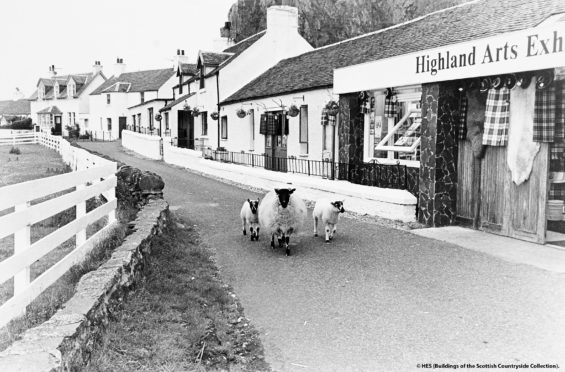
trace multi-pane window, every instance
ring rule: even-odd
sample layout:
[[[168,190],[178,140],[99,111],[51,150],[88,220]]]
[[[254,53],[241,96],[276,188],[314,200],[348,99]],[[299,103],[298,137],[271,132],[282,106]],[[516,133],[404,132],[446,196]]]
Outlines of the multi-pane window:
[[[202,122],[201,131],[201,135],[205,136],[208,135],[208,127],[207,116],[208,116],[207,112],[202,112],[200,116],[201,116],[201,124]]]
[[[227,116],[222,116],[221,119],[221,139],[227,139],[228,137],[228,120]]]
[[[110,94],[106,94],[106,98],[107,104],[110,104],[111,102],[111,96]]]
[[[300,114],[299,121],[300,119],[299,134],[299,142],[302,143],[308,143],[308,105],[304,105],[300,107]]]
[[[164,114],[165,130],[169,130],[169,112],[165,112]]]
[[[148,108],[148,116],[149,128],[152,129],[153,129],[154,124],[153,121],[154,120],[153,115],[153,108]]]
[[[111,131],[112,129],[112,120],[111,118],[107,118],[107,127],[108,131]]]
[[[140,103],[144,103],[145,101],[144,96],[144,92],[140,92]]]

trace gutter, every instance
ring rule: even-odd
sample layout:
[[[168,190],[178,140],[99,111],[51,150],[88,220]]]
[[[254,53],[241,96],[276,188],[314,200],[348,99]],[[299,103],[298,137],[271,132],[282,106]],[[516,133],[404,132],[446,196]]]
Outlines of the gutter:
[[[220,139],[221,135],[220,130],[221,121],[220,108],[219,86],[219,70],[218,70],[215,75],[216,75],[217,95],[217,110],[218,114],[217,127],[217,148],[221,147],[220,146]]]

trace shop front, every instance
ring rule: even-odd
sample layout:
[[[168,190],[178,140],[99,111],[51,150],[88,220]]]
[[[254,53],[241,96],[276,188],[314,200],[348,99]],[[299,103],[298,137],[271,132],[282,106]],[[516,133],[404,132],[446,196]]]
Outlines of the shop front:
[[[340,95],[340,107],[347,115],[341,115],[339,142],[340,158],[359,163],[367,161],[404,164],[413,172],[417,173],[418,220],[429,226],[463,225],[538,243],[564,241],[563,202],[565,198],[565,93],[563,67],[565,59],[565,24],[560,18],[534,28],[415,52],[338,69],[334,72],[334,91]]]

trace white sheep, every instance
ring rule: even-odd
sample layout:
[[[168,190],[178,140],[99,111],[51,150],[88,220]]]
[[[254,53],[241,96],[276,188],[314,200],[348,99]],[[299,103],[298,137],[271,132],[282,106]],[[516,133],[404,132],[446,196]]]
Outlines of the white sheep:
[[[261,199],[253,200],[247,199],[243,204],[241,209],[240,216],[242,223],[243,235],[246,235],[247,227],[249,227],[251,239],[251,241],[255,240],[259,240],[259,233],[260,227],[258,217],[258,206]]]
[[[333,236],[336,232],[336,226],[339,220],[339,214],[345,212],[343,205],[343,201],[332,201],[328,199],[319,199],[316,203],[312,213],[314,224],[314,236],[318,236],[318,221],[321,221],[325,228],[325,239],[326,243],[333,239]]]
[[[303,200],[296,196],[291,194],[296,190],[293,188],[281,188],[268,192],[264,197],[259,206],[259,220],[261,227],[271,235],[271,247],[275,249],[274,237],[277,236],[279,247],[284,246],[287,257],[290,255],[289,241],[290,236],[301,228],[305,218],[307,209]]]

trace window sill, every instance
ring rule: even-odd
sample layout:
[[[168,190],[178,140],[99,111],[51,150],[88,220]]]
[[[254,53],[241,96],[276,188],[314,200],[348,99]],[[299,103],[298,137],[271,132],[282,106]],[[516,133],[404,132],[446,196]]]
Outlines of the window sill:
[[[206,93],[206,89],[204,88],[200,89],[198,91],[199,94]]]
[[[301,158],[308,158],[309,156],[309,154],[299,154],[298,156]]]

